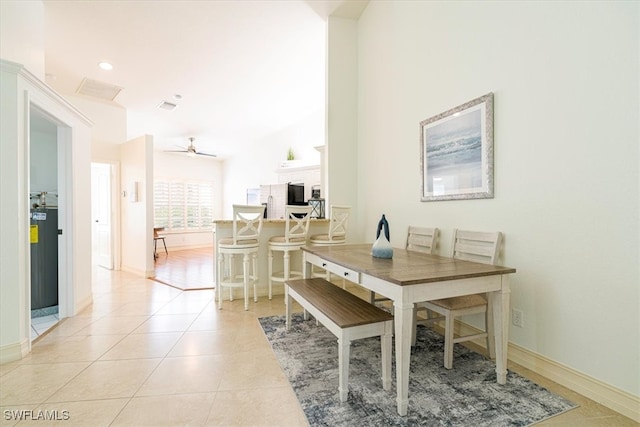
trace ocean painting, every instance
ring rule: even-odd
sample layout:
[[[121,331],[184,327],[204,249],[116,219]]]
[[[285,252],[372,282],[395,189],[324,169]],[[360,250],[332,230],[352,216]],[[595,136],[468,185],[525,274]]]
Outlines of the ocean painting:
[[[428,126],[423,129],[426,146],[425,161],[426,183],[425,194],[436,196],[450,194],[465,193],[483,186],[482,178],[483,174],[482,159],[482,111],[480,107],[455,114],[449,120]]]

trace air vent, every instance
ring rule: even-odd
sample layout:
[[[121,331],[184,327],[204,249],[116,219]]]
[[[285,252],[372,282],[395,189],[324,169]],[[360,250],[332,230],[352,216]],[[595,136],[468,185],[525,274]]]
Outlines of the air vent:
[[[97,98],[104,100],[113,101],[123,88],[110,84],[86,78],[84,78],[76,92],[80,94]]]
[[[162,103],[158,105],[158,108],[162,109],[169,110],[169,111],[174,109],[178,106],[177,105],[166,101],[163,101]]]

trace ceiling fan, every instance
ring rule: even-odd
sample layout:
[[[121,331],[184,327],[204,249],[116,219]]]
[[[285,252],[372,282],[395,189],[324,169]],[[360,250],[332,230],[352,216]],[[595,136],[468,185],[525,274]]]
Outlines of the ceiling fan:
[[[196,149],[193,143],[193,142],[195,138],[190,136],[189,141],[189,146],[184,148],[183,150],[166,150],[166,152],[173,152],[186,153],[188,157],[189,156],[192,157],[198,155],[200,156],[217,157],[215,154],[211,154],[198,151]]]

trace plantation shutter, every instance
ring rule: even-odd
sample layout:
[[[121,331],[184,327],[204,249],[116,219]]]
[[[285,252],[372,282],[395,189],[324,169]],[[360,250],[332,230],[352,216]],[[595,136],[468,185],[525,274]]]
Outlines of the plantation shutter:
[[[168,230],[174,230],[179,231],[211,229],[213,224],[213,182],[176,181],[158,180],[154,182],[154,226],[163,227]]]

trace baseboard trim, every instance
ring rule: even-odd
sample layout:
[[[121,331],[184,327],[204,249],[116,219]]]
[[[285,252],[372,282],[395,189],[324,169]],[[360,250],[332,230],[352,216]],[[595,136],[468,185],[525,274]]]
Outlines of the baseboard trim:
[[[171,250],[178,251],[185,250],[200,249],[209,248],[213,246],[209,243],[210,244],[199,244],[177,245],[170,245],[172,246],[167,245],[167,249],[170,254]],[[163,248],[158,248],[158,252],[160,253],[164,253],[164,248],[162,247]]]
[[[522,366],[605,406],[635,421],[640,423],[640,398],[587,375],[574,369],[512,343],[509,343],[509,360]]]
[[[640,423],[640,398],[569,367],[513,343],[509,341],[508,348],[508,359],[513,362],[563,386],[568,388],[618,413]],[[477,328],[456,320],[456,333],[467,335],[480,332]],[[486,350],[486,342],[482,340],[474,340],[474,344]]]
[[[93,302],[93,294],[90,295],[90,296],[82,300],[77,302],[75,308],[74,313],[67,317],[77,316],[75,315],[77,315],[92,304]]]
[[[0,364],[16,361],[21,359],[28,354],[29,350],[29,339],[25,339],[20,342],[15,343],[0,347]]]
[[[151,272],[143,270],[140,270],[136,268],[125,265],[121,265],[121,271],[122,271],[136,275],[142,277],[149,277],[148,274],[154,275],[154,270],[151,271]]]

